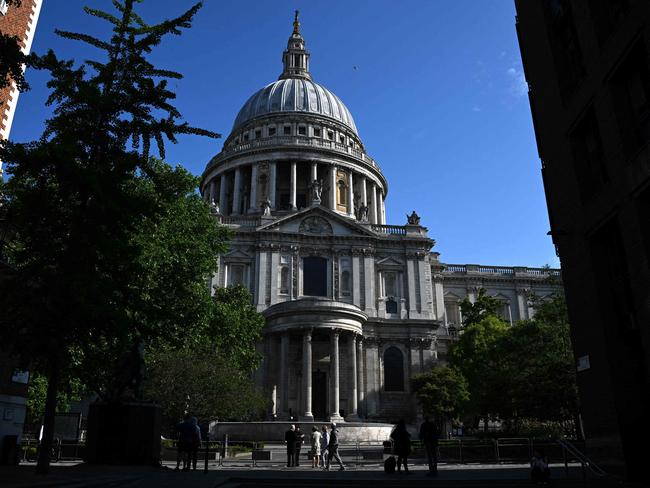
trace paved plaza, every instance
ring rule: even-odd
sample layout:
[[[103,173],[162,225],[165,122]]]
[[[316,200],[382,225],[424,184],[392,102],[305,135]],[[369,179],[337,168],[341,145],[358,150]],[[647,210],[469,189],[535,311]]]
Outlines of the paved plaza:
[[[83,463],[59,463],[52,466],[50,475],[43,477],[35,475],[33,464],[0,468],[0,486],[20,488],[27,487],[64,487],[68,488],[103,487],[152,488],[156,487],[215,488],[279,487],[283,486],[328,487],[344,488],[353,486],[394,487],[404,486],[413,487],[435,486],[440,487],[457,487],[504,486],[508,487],[531,486],[528,466],[523,464],[481,465],[440,465],[438,477],[431,478],[423,465],[413,466],[408,474],[385,475],[381,465],[350,466],[344,471],[335,471],[326,472],[306,466],[297,468],[288,468],[278,465],[269,465],[253,468],[233,465],[226,467],[211,466],[207,473],[201,470],[186,472],[174,472],[175,463],[165,463],[162,468],[149,467],[88,465]],[[583,485],[580,468],[574,465],[569,468],[569,480],[565,476],[564,466],[552,465],[552,485],[565,487],[582,486],[635,486],[590,479]]]

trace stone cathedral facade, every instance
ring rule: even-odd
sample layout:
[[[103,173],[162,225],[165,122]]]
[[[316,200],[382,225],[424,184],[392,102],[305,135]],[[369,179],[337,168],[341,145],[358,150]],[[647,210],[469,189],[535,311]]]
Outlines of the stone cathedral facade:
[[[502,318],[512,321],[532,317],[530,295],[549,296],[558,288],[548,280],[558,270],[443,264],[418,216],[413,211],[405,225],[387,225],[384,212],[389,185],[377,162],[368,155],[349,110],[335,94],[313,81],[309,67],[310,60],[297,17],[283,57],[283,71],[279,78],[251,96],[240,111],[220,153],[207,164],[200,189],[221,222],[235,231],[229,252],[221,256],[219,270],[211,285],[219,287],[241,284],[250,289],[256,308],[266,319],[263,342],[258,346],[264,357],[256,382],[273,399],[269,419],[331,420],[387,420],[414,417],[417,407],[409,389],[409,378],[444,361],[448,346],[458,333],[462,319],[459,304],[466,297],[473,299],[481,287],[503,302]]]

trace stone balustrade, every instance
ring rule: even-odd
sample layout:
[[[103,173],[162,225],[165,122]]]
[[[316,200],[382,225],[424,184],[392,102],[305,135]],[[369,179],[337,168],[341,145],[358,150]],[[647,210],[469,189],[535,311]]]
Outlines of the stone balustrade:
[[[542,278],[551,277],[561,277],[561,270],[548,268],[509,267],[499,266],[466,265],[454,264],[445,264],[444,274],[480,274],[499,275],[522,276],[530,276]]]
[[[375,232],[380,234],[397,235],[406,235],[407,231],[405,226],[392,225],[388,225],[372,224],[371,229]]]

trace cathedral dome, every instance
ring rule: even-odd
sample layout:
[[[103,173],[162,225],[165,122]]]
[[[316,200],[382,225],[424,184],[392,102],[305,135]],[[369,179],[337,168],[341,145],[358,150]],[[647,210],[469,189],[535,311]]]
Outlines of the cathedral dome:
[[[304,77],[280,79],[261,89],[251,96],[239,112],[234,123],[233,131],[255,118],[262,116],[289,112],[294,113],[299,112],[329,118],[343,124],[349,128],[358,136],[357,130],[354,121],[350,112],[341,100],[333,93],[324,87]]]

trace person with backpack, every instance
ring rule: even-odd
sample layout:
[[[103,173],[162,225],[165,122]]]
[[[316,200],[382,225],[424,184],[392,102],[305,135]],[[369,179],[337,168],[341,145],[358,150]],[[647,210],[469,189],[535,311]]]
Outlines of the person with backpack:
[[[411,452],[411,437],[406,428],[404,420],[400,420],[390,436],[393,441],[394,451],[395,455],[397,455],[397,472],[401,472],[401,467],[403,463],[405,473],[408,473],[408,457]]]
[[[345,470],[345,466],[344,466],[340,457],[338,453],[338,430],[335,422],[331,423],[331,429],[328,447],[328,455],[326,469],[329,471],[332,458],[336,459],[340,466],[339,471]]]

